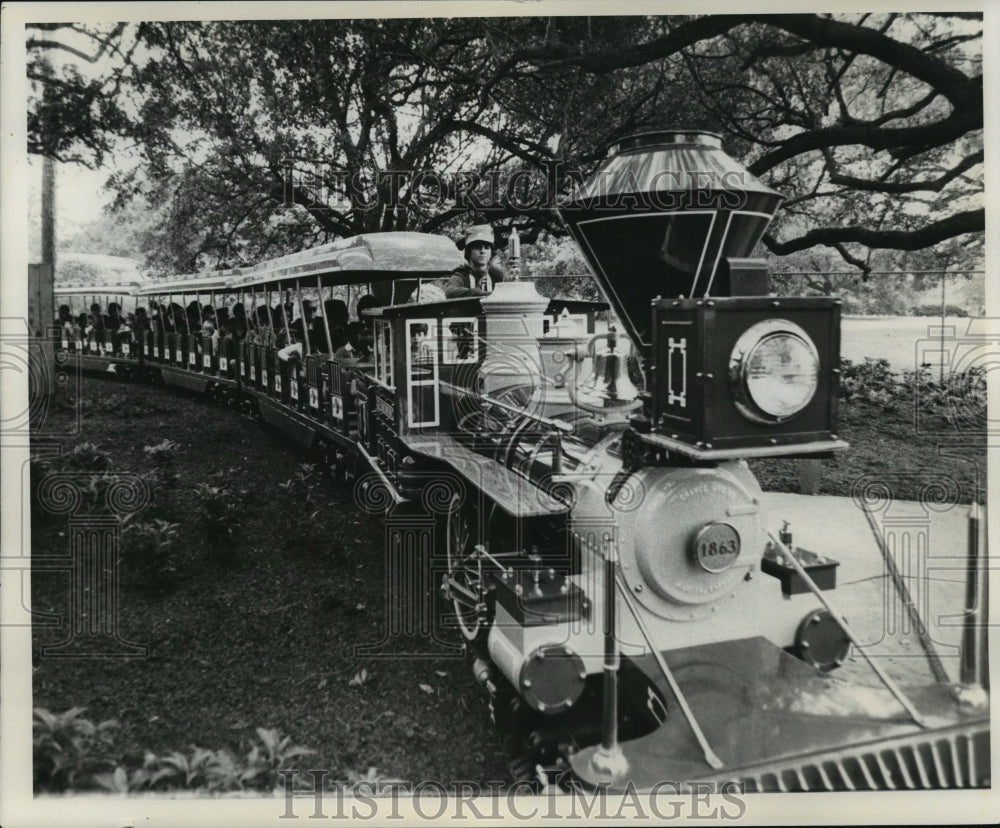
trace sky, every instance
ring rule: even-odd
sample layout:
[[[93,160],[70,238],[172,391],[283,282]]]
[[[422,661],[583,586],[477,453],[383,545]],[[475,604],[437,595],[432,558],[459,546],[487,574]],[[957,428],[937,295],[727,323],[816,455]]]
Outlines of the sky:
[[[98,215],[100,210],[112,202],[112,194],[104,190],[104,183],[107,179],[110,171],[105,169],[92,170],[76,164],[60,164],[56,163],[56,222],[57,244],[60,238],[68,238]],[[40,233],[42,170],[42,162],[40,158],[28,156],[29,249],[32,262],[39,259],[41,245]]]

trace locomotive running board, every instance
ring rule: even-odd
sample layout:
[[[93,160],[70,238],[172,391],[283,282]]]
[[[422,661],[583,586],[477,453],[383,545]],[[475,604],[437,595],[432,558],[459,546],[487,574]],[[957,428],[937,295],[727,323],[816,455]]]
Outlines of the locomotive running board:
[[[316,423],[307,419],[302,415],[292,411],[285,405],[260,394],[256,395],[261,416],[268,423],[278,429],[304,450],[308,451],[313,448],[316,438]]]
[[[914,723],[900,708],[892,694],[884,688],[857,684],[820,672],[761,637],[677,649],[662,653],[724,767],[709,768],[651,653],[622,659],[621,694],[648,709],[653,729],[624,733],[620,746],[629,768],[626,778],[614,781],[609,789],[662,790],[664,785],[706,781],[738,783],[748,791],[828,790],[973,787],[988,784],[990,763],[988,703],[961,685],[937,684],[908,688],[911,699],[930,725],[924,729]],[[591,767],[596,745],[582,749],[569,758],[575,780],[587,787],[597,787],[607,780]]]
[[[411,452],[443,462],[512,516],[529,517],[563,514],[569,509],[566,505],[545,494],[541,489],[488,457],[475,452],[448,435],[436,434],[432,437],[419,437],[412,435],[401,435],[400,440]]]
[[[209,386],[216,378],[191,372],[186,369],[162,365],[158,365],[161,375],[165,384],[200,393],[206,392]]]

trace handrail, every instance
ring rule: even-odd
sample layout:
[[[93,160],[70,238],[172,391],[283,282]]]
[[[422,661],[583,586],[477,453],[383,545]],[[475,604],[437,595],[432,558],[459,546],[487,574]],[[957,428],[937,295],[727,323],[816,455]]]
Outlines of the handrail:
[[[775,547],[796,572],[805,584],[832,617],[857,651],[863,656],[871,669],[900,704],[913,721],[920,726],[926,728],[930,725],[901,688],[895,682],[877,663],[857,639],[844,618],[833,606],[831,602],[806,571],[792,550],[769,530],[768,536]]]
[[[702,750],[706,763],[715,770],[725,766],[707,740],[677,681],[662,655],[655,645],[647,627],[633,604],[621,572],[616,567],[614,578],[624,603],[632,616],[676,699],[681,710]]]
[[[485,406],[495,406],[509,413],[533,419],[534,421],[566,433],[571,433],[575,430],[572,426],[562,421],[552,419],[503,402],[487,395],[482,394],[478,396],[479,401]]]

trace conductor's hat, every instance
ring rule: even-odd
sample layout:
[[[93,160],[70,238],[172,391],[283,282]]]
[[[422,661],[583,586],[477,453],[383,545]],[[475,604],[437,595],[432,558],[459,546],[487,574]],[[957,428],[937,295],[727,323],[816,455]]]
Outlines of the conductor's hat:
[[[494,234],[491,226],[487,224],[482,225],[476,225],[471,228],[467,234],[461,246],[464,249],[474,242],[487,242],[491,247],[495,247]]]

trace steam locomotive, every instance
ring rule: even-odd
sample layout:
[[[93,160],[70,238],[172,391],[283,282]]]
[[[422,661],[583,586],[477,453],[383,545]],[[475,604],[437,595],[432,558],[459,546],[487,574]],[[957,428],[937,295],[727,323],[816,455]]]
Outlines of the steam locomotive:
[[[837,432],[840,306],[835,298],[769,296],[766,263],[749,257],[782,200],[723,151],[719,137],[699,130],[642,134],[621,141],[594,175],[560,203],[560,215],[587,259],[619,323],[598,332],[594,315],[607,305],[544,299],[529,281],[505,280],[488,296],[425,302],[433,286],[462,262],[449,239],[416,233],[383,233],[343,240],[249,268],[97,291],[123,309],[129,300],[163,322],[148,330],[63,336],[63,356],[91,369],[148,377],[245,406],[351,480],[366,506],[409,514],[441,569],[428,575],[487,695],[493,719],[513,730],[535,766],[567,769],[580,784],[651,789],[664,780],[729,781],[749,791],[973,787],[989,784],[989,720],[984,647],[970,619],[962,681],[902,687],[876,659],[868,659],[868,678],[836,675],[851,655],[868,657],[835,603],[838,561],[799,548],[788,530],[773,531],[748,460],[773,457],[825,457],[848,448]],[[248,325],[289,326],[294,312],[271,318],[273,302],[340,299],[353,308],[362,294],[376,297],[361,321],[372,342],[371,358],[335,357],[328,324],[323,348],[303,336],[301,359],[283,359],[265,337],[224,339],[203,336],[182,311],[170,322],[169,307],[240,307]],[[89,289],[69,287],[62,296],[87,295]]]

